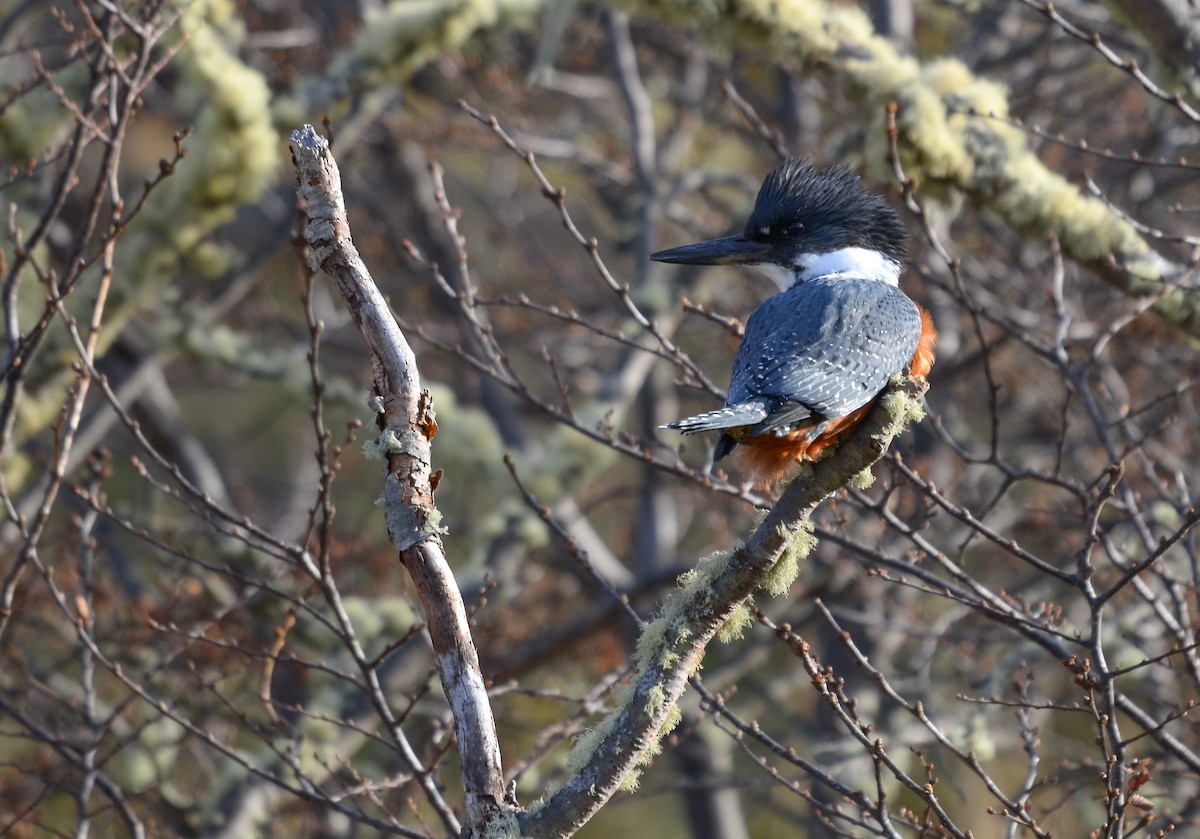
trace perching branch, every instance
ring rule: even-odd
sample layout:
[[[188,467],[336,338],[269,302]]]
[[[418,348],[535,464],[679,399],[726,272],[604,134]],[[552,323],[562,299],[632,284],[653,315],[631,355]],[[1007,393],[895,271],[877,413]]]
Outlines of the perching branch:
[[[466,799],[466,835],[480,834],[484,825],[510,808],[505,801],[501,758],[495,725],[461,593],[447,561],[440,538],[439,513],[433,501],[437,480],[430,468],[430,443],[437,430],[430,393],[421,390],[415,356],[352,242],[342,194],[340,174],[326,141],[309,124],[292,134],[291,147],[299,184],[298,195],[306,205],[306,239],[311,248],[310,265],[323,269],[333,279],[369,349],[374,377],[374,401],[380,433],[378,446],[388,463],[383,496],[388,532],[414,582],[426,616],[444,692],[453,711]]]
[[[794,480],[743,547],[711,557],[681,579],[681,588],[666,604],[656,620],[643,629],[636,655],[636,673],[621,700],[621,707],[593,729],[591,738],[582,738],[571,760],[574,776],[538,809],[518,815],[522,835],[534,839],[571,836],[620,788],[635,779],[638,769],[657,753],[659,740],[678,722],[677,702],[689,679],[700,665],[706,645],[722,628],[749,618],[746,600],[755,590],[778,587],[770,579],[773,573],[787,574],[815,545],[808,518],[825,498],[877,462],[894,438],[919,411],[916,400],[923,391],[925,383],[907,379],[891,384],[855,435],[834,454]]]

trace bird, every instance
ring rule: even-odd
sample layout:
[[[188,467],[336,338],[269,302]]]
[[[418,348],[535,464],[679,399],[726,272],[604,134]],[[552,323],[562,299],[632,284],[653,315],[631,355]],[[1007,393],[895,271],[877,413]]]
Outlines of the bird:
[[[743,233],[654,252],[650,258],[663,263],[698,265],[742,265],[757,268],[780,288],[749,315],[734,362],[724,407],[663,425],[686,434],[720,431],[713,455],[714,464],[740,447],[742,463],[759,488],[776,484],[795,463],[816,460],[847,437],[866,415],[891,376],[903,370],[913,377],[927,377],[934,362],[937,333],[929,314],[899,289],[898,280],[906,257],[907,231],[899,216],[882,197],[868,190],[847,164],[819,169],[798,158],[787,158],[765,178]]]

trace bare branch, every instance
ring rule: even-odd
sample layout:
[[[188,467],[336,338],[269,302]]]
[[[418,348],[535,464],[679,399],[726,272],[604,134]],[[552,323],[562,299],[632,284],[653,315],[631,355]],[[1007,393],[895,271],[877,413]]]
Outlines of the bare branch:
[[[453,711],[467,801],[467,829],[481,832],[485,824],[509,808],[505,800],[501,758],[495,725],[461,593],[447,561],[440,537],[439,515],[433,497],[438,478],[430,468],[430,442],[437,430],[430,394],[421,390],[415,356],[352,242],[341,189],[340,174],[327,143],[310,125],[292,133],[291,146],[299,183],[299,197],[305,202],[308,224],[305,235],[312,249],[310,262],[332,277],[370,351],[381,448],[389,461],[383,497],[389,534],[416,586],[427,617],[444,691]],[[459,826],[449,813],[442,813],[448,827],[457,832]]]

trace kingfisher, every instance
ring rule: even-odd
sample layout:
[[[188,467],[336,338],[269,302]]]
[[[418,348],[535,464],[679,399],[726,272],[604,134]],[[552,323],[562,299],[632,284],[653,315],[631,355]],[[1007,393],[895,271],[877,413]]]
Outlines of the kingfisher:
[[[788,158],[766,177],[743,233],[652,253],[651,259],[665,263],[703,265],[744,265],[758,269],[778,285],[779,292],[762,303],[748,318],[723,407],[664,425],[687,434],[719,430],[714,463],[741,446],[743,464],[758,486],[772,486],[797,462],[814,460],[847,437],[865,417],[892,375],[905,369],[912,377],[926,377],[933,366],[937,334],[929,314],[899,289],[898,281],[906,255],[907,231],[897,214],[881,196],[871,193],[846,164],[819,170],[799,159]]]

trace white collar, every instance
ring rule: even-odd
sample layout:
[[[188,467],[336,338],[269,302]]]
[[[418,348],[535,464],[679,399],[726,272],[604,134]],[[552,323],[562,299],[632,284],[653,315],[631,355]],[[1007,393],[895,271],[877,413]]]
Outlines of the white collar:
[[[821,254],[800,254],[791,267],[770,263],[760,263],[753,266],[769,277],[784,291],[796,284],[819,277],[846,275],[881,281],[897,287],[902,265],[877,250],[857,247],[849,247]]]

